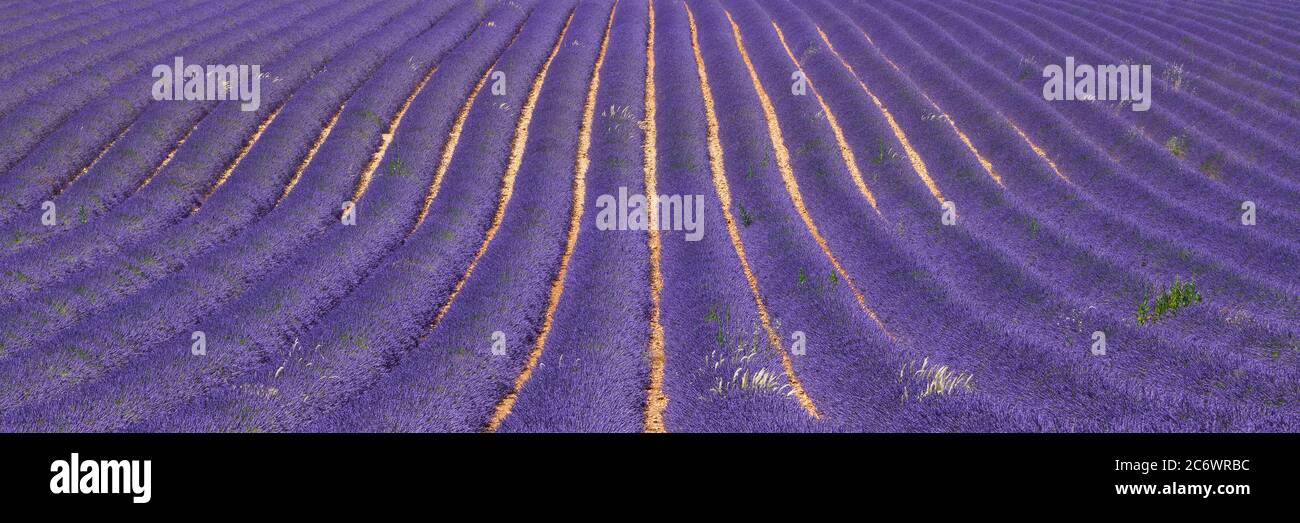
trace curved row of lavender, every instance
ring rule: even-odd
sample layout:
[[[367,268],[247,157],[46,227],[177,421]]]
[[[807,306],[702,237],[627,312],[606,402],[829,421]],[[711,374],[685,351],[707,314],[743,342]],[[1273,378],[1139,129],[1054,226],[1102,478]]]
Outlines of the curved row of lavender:
[[[0,24],[4,25],[0,32],[0,62],[9,64],[15,61],[30,59],[20,49],[36,41],[77,31],[98,31],[99,22],[112,19],[138,6],[138,2],[122,3],[105,0],[84,1],[66,0],[60,2],[25,2],[26,6],[10,5],[4,14],[0,16]]]
[[[296,92],[292,102],[284,104],[272,123],[232,170],[228,158],[206,164],[207,177],[218,177],[223,169],[230,169],[228,189],[214,193],[196,212],[168,228],[153,230],[139,226],[134,214],[121,212],[132,207],[152,209],[159,207],[151,188],[174,189],[178,184],[173,174],[186,174],[186,170],[164,169],[150,185],[134,193],[119,209],[95,221],[96,230],[85,226],[67,234],[89,233],[83,239],[65,244],[78,248],[77,255],[64,257],[68,264],[44,264],[43,277],[80,270],[79,274],[29,297],[27,304],[56,302],[66,304],[57,315],[47,307],[30,306],[11,317],[26,322],[17,332],[31,333],[30,343],[42,341],[41,335],[52,335],[72,320],[109,307],[167,275],[267,212],[276,202],[330,119],[344,104],[348,91],[372,71],[368,69],[351,70],[353,59],[361,59],[360,67],[372,67],[382,56],[357,51]],[[296,78],[306,79],[328,53],[338,48],[332,42],[348,42],[348,33],[336,31],[318,36],[319,42],[266,67],[286,85]],[[349,26],[354,41],[366,31],[402,35],[401,28],[384,25],[402,11],[368,12],[369,20],[335,20],[330,23]],[[201,136],[202,122],[214,123],[223,116],[239,117],[236,108],[224,107],[232,110],[209,115],[194,123],[196,140]],[[14,256],[16,266],[25,258],[39,264],[41,251],[33,249]],[[169,198],[176,203],[174,213],[189,211],[185,199]],[[29,279],[17,294],[37,287],[39,280]],[[407,32],[420,29],[421,18],[412,18]],[[214,182],[194,183],[194,190],[201,190]],[[282,95],[269,92],[265,99],[274,100]],[[68,205],[73,202],[56,200],[56,204]],[[121,224],[108,230],[106,224]]]
[[[134,1],[13,3],[0,19],[0,424],[4,431],[1289,431],[1300,429],[1300,8],[1282,2],[1152,4],[1135,1],[536,0],[344,2]],[[261,106],[245,112],[237,100],[158,101],[151,98],[152,67],[178,56],[197,64],[261,64]],[[1080,64],[1148,64],[1153,72],[1147,112],[1113,101],[1048,101],[1043,95],[1043,69],[1070,57]],[[648,195],[682,205],[637,216]]]

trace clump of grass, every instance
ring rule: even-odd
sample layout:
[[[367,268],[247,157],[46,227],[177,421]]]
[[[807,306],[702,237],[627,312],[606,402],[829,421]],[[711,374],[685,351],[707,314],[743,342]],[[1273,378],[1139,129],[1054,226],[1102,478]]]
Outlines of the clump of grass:
[[[1187,76],[1187,72],[1182,64],[1174,64],[1165,68],[1162,73],[1162,79],[1168,84],[1167,88],[1174,91],[1180,91]]]
[[[356,334],[345,332],[339,336],[339,341],[348,343],[354,347],[363,350],[369,350],[368,338],[363,334]]]
[[[1278,336],[1265,344],[1265,350],[1268,350],[1268,357],[1275,359],[1280,358],[1284,351],[1291,351],[1300,355],[1300,337],[1297,337],[1293,334],[1288,334],[1284,336]],[[4,346],[0,344],[0,350]]]
[[[729,306],[721,309],[716,305],[711,304],[704,318],[705,322],[714,323],[715,334],[714,338],[717,345],[724,345],[727,340],[727,333],[724,324],[730,322],[731,318],[731,314]]]
[[[892,147],[887,145],[883,139],[878,139],[878,148],[876,153],[872,159],[872,163],[876,165],[881,165],[890,160],[897,159],[897,154]]]
[[[69,353],[75,358],[79,360],[87,360],[91,354],[85,348],[78,346],[68,346],[65,350]]]
[[[1035,75],[1036,72],[1042,68],[1038,66],[1035,57],[1030,56],[1028,57],[1021,57],[1017,66],[1017,82],[1023,81]]]
[[[721,396],[744,393],[775,394],[789,396],[794,393],[787,380],[784,372],[771,370],[755,361],[759,355],[767,355],[776,351],[761,332],[759,327],[755,325],[749,337],[738,336],[734,347],[725,347],[712,351],[706,357],[703,371],[712,376],[712,386],[708,391]]]
[[[364,120],[372,122],[376,124],[379,128],[383,128],[385,124],[384,120],[375,113],[369,109],[363,109],[360,114]]]
[[[828,147],[827,143],[819,138],[813,138],[809,140],[801,143],[795,148],[793,154],[797,157],[806,154],[820,152],[826,150]]]
[[[1197,290],[1194,280],[1184,281],[1176,277],[1172,285],[1159,290],[1154,297],[1148,292],[1139,303],[1135,314],[1138,325],[1144,325],[1153,323],[1181,309],[1202,301],[1202,297]]]
[[[1040,227],[1039,221],[1035,218],[1031,218],[1029,226],[1029,234],[1032,239],[1036,239],[1039,231]]]
[[[77,295],[89,301],[94,302],[96,297],[96,293],[87,285],[79,285],[73,290]]]
[[[620,169],[632,166],[631,160],[620,156],[610,155],[605,158],[604,165],[612,169]]]
[[[645,129],[648,124],[638,119],[636,114],[630,105],[623,105],[611,104],[608,108],[603,109],[600,116],[607,121],[605,123],[606,128],[605,132],[610,135],[627,136],[637,131]]]
[[[933,396],[946,396],[973,390],[971,383],[974,376],[970,373],[957,371],[946,365],[929,365],[927,356],[919,365],[913,359],[901,367],[898,374],[898,380],[903,386],[903,391],[900,397],[900,402],[904,402],[913,397],[918,401]],[[911,391],[912,386],[919,387],[919,393],[913,395]]]
[[[385,173],[391,176],[398,176],[411,177],[413,174],[409,166],[399,157],[395,157],[387,163]]]
[[[729,381],[721,377],[717,377],[715,385],[709,391],[721,396],[740,391],[787,395],[794,394],[783,374],[764,368],[759,368],[756,372],[742,364],[735,367]],[[725,359],[720,359],[714,363],[720,365]]]
[[[238,387],[240,392],[252,396],[269,399],[278,396],[280,392],[279,388],[259,383],[254,384],[250,383],[245,383]]]
[[[1177,157],[1181,157],[1185,155],[1188,147],[1188,139],[1182,136],[1171,136],[1167,141],[1165,145],[1166,149],[1172,154]]]
[[[1212,179],[1218,180],[1221,176],[1222,165],[1224,161],[1223,156],[1219,153],[1213,153],[1203,160],[1199,167],[1200,171]]]
[[[801,53],[798,61],[801,63],[805,62],[808,59],[818,54],[822,49],[820,45],[811,45],[807,47],[803,53]]]
[[[751,213],[747,210],[743,204],[738,204],[740,214],[741,222],[743,226],[747,227],[753,223],[754,219]]]

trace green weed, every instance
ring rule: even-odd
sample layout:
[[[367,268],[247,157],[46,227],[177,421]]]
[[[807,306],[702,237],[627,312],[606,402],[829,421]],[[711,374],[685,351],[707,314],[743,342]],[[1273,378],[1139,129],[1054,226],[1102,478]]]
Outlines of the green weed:
[[[743,204],[738,204],[741,220],[743,226],[747,227],[753,223],[754,219],[751,213],[747,210]]]
[[[1139,303],[1135,314],[1138,325],[1146,325],[1157,321],[1195,303],[1201,302],[1203,298],[1197,290],[1194,280],[1184,281],[1176,277],[1174,283],[1170,286],[1159,290],[1154,297],[1148,292]]]
[[[1177,157],[1181,157],[1186,154],[1188,146],[1188,139],[1182,136],[1172,136],[1167,141],[1165,145],[1166,149],[1172,154]]]

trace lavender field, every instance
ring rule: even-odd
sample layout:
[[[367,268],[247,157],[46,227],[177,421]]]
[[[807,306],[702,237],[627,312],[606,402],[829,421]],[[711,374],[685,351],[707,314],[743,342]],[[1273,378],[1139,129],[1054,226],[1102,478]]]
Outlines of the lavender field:
[[[1300,432],[1300,4],[1283,0],[311,0],[33,0],[0,2],[0,432]]]

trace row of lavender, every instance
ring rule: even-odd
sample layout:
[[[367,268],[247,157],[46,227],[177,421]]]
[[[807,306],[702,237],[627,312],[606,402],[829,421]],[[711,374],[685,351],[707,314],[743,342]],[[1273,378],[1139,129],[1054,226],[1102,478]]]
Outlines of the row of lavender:
[[[232,103],[156,104],[123,72],[75,98],[31,83],[30,102],[60,109],[37,121],[14,118],[16,147],[7,165],[0,331],[3,423],[10,430],[637,430],[663,425],[669,430],[1277,430],[1295,427],[1296,354],[1272,350],[1295,340],[1297,244],[1295,145],[1281,138],[1297,131],[1294,45],[1205,4],[1172,15],[1135,5],[864,3],[754,1],[641,3],[626,1],[558,5],[385,3],[383,8],[267,6],[251,25],[279,39],[272,44],[252,32],[193,41],[192,55],[264,63],[277,79],[259,112],[244,114]],[[1162,76],[1160,102],[1144,113],[1043,101],[1033,81],[1017,77],[1027,60],[1050,63],[1069,55],[1093,62],[1185,63],[1198,73],[1193,90]],[[581,210],[620,190],[703,196],[706,242],[687,242],[675,231],[641,235],[599,232]],[[1209,302],[1154,326],[1133,323],[1135,297],[1178,276],[1194,276]],[[40,226],[37,204],[49,197],[74,214],[56,227]],[[82,69],[124,58],[73,49],[55,55]],[[1236,205],[1249,198],[1261,203],[1261,227],[1234,225]],[[964,383],[956,394],[927,399],[937,368]],[[504,98],[477,96],[493,70],[512,78]],[[1114,348],[1104,358],[1088,355],[1088,334],[1103,331]],[[142,57],[166,56],[177,43],[157,38],[157,48],[122,47]],[[805,72],[813,96],[789,96],[792,70]],[[955,227],[938,224],[940,202],[961,209]],[[339,204],[357,203],[357,226],[339,224]],[[1175,154],[1164,146],[1171,135],[1194,144],[1191,154]],[[74,13],[41,24],[103,25]],[[207,356],[188,352],[194,331],[206,333]],[[1249,12],[1286,20],[1287,9],[1260,5]],[[46,62],[5,55],[16,70]],[[488,351],[497,334],[505,334],[504,358]],[[808,340],[807,355],[789,350],[790,339]],[[112,102],[95,98],[117,80]]]

